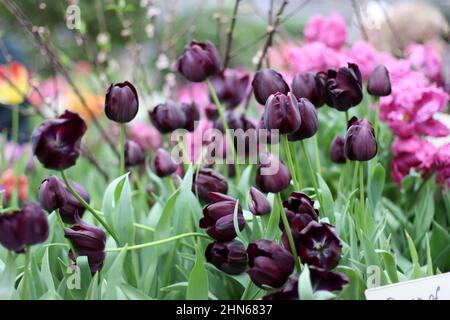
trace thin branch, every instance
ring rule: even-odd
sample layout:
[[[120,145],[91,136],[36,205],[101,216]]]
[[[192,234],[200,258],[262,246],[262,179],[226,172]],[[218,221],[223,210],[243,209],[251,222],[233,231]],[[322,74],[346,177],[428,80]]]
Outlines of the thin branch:
[[[356,0],[351,0],[352,6],[355,13],[358,24],[359,27],[362,35],[365,41],[368,41],[369,39],[368,35],[366,31],[362,20],[361,13],[359,5]]]
[[[388,13],[384,5],[383,4],[380,0],[377,0],[379,6],[382,10],[388,26],[395,39],[397,46],[398,51],[400,51],[401,52],[404,45],[403,41],[400,35],[392,22]]]
[[[230,54],[231,46],[233,38],[233,34],[235,27],[237,14],[239,6],[241,0],[236,0],[235,3],[232,16],[230,27],[227,33],[227,39],[225,53],[224,58],[223,69],[224,71],[227,67],[230,59]]]

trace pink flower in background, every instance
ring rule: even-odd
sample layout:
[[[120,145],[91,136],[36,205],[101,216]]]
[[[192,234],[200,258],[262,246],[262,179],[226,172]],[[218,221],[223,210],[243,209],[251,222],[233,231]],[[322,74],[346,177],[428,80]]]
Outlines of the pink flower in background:
[[[438,149],[434,157],[434,162],[436,173],[436,181],[443,186],[447,186],[450,187],[450,143],[445,145],[444,145]]]
[[[423,176],[429,174],[433,167],[433,161],[436,150],[434,146],[429,142],[416,137],[412,137],[407,139],[396,137],[392,145],[393,159],[391,165],[391,175],[393,180],[399,184],[409,173],[411,169],[419,172],[423,172]]]
[[[205,83],[190,83],[180,87],[177,91],[178,96],[177,97],[177,101],[180,103],[186,102],[187,103],[196,102],[199,107],[200,111],[203,112],[207,105],[210,103],[208,89]]]
[[[289,48],[288,54],[290,66],[290,70],[296,72],[316,72],[325,71],[331,68],[337,68],[346,64],[347,61],[345,56],[339,51],[330,48],[321,42],[312,42],[301,46],[293,47]]]
[[[441,83],[441,68],[442,60],[440,55],[438,54],[430,43],[428,43],[423,45],[419,44],[410,44],[405,50],[406,55],[408,60],[412,67],[424,73],[427,78],[434,82]]]
[[[157,129],[150,125],[146,123],[142,122],[132,121],[128,127],[129,138],[138,144],[142,149],[146,151],[155,150],[161,146],[161,137]]]
[[[378,64],[382,63],[380,52],[375,49],[370,43],[363,41],[356,41],[347,53],[348,57],[348,62],[356,63],[360,69],[363,79],[367,80],[367,79]]]
[[[339,14],[333,14],[327,18],[317,15],[310,18],[304,29],[304,35],[307,42],[320,42],[331,48],[336,49],[340,49],[344,44],[346,40],[347,32],[346,25],[344,19]]]

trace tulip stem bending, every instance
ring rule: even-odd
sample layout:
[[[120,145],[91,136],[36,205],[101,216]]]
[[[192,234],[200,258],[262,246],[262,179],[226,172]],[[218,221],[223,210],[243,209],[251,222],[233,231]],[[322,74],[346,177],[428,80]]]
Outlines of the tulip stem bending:
[[[120,125],[120,175],[126,174],[125,173],[125,125],[126,124],[122,123]]]
[[[109,226],[100,216],[98,213],[98,211],[93,208],[75,191],[70,184],[64,171],[62,169],[61,174],[62,178],[66,186],[69,191],[86,209],[91,212],[94,217],[107,231],[113,238],[118,246],[120,243],[117,236]]]
[[[60,213],[58,208],[57,210],[56,208],[55,213],[57,222],[60,227],[62,231],[63,237],[65,234],[65,226]],[[72,252],[76,259],[76,252],[73,246],[71,241],[68,239],[66,239],[66,243],[67,242],[69,247]]]
[[[288,139],[287,139],[286,135],[282,135],[281,138],[283,146],[283,149],[285,149],[287,159],[287,163],[294,183],[295,188],[299,191],[302,189],[300,179],[298,178],[296,168],[293,162],[292,155]]]

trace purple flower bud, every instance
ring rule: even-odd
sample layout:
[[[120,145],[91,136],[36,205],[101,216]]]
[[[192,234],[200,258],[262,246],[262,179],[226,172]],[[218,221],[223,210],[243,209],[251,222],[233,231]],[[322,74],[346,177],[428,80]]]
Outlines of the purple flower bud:
[[[170,153],[164,149],[160,148],[156,151],[156,153],[153,162],[153,168],[155,172],[159,177],[163,177],[168,176],[172,174],[177,171],[178,166],[177,165],[173,159]]]
[[[55,176],[50,176],[44,180],[41,184],[39,191],[39,198],[41,207],[50,213],[57,209],[61,208],[63,206],[67,203],[69,195],[64,184],[60,179]]]
[[[176,64],[176,69],[188,80],[192,82],[201,82],[205,80],[209,77],[219,72],[221,63],[219,54],[215,46],[209,41],[204,43],[193,40],[184,50],[183,55],[178,60]]]
[[[68,224],[73,224],[76,222],[75,217],[77,214],[81,218],[85,212],[85,208],[66,188],[68,196],[67,203],[60,208],[59,212],[63,221]],[[75,191],[88,203],[90,202],[90,196],[84,187],[77,183],[70,181],[70,184]]]
[[[281,247],[274,241],[261,240],[263,239],[252,242],[248,246],[247,251],[249,259],[249,264],[250,268],[248,273],[252,281],[257,285],[261,287],[265,285],[277,288],[281,287],[285,283],[289,276],[293,272],[294,266],[294,258],[288,251]]]
[[[186,116],[184,111],[175,101],[169,100],[164,103],[157,105],[153,110],[149,112],[150,119],[153,125],[157,128],[159,132],[164,134],[169,133],[177,129],[184,128],[186,125]]]
[[[309,138],[315,135],[318,129],[318,118],[317,111],[315,107],[308,99],[304,98],[300,98],[298,102],[298,107],[300,115],[301,120],[301,124],[299,128],[295,132],[288,134],[288,139],[291,141],[297,141]]]
[[[313,291],[323,290],[332,292],[333,291],[338,291],[342,290],[344,285],[346,285],[349,281],[347,277],[343,273],[329,271],[313,266],[309,266],[311,282],[313,287]]]
[[[236,205],[236,200],[229,196],[215,192],[210,192],[209,196],[213,200],[203,208],[203,213],[204,217],[200,219],[200,223],[199,224],[201,228],[205,228],[207,233],[216,240],[224,242],[233,240],[237,235],[234,226],[234,212]],[[238,222],[239,230],[243,230],[245,226],[245,220],[240,206],[238,206],[237,218]]]
[[[111,84],[106,94],[105,101],[105,113],[108,118],[109,119],[118,123],[127,123],[133,120],[137,114],[139,106],[138,95],[136,89],[130,82],[126,81],[122,83]]]
[[[257,72],[254,76],[252,83],[255,98],[260,105],[265,105],[267,100],[269,96],[278,92],[282,93],[286,95],[290,91],[288,84],[284,80],[281,74],[271,69],[262,69]]]
[[[268,153],[263,153],[260,155],[259,162],[257,167],[256,176],[256,184],[259,189],[263,192],[270,193],[268,192],[275,193],[282,191],[290,185],[291,175],[288,169],[277,157],[272,154]]]
[[[277,93],[270,95],[266,102],[264,114],[264,124],[266,129],[278,129],[281,134],[285,134],[295,132],[300,128],[302,121],[299,110],[297,99],[290,91],[287,95],[281,93]]]
[[[195,122],[200,120],[200,113],[198,109],[198,105],[194,102],[190,103],[183,103],[181,104],[181,108],[185,115],[186,120],[183,128],[191,132],[195,131]]]
[[[263,193],[262,193],[257,189],[253,187],[251,187],[249,195],[249,209],[253,214],[258,215],[265,215],[270,213],[271,211],[271,206],[269,202]]]
[[[316,74],[310,73],[299,73],[294,76],[291,87],[292,87],[292,93],[298,98],[306,98],[317,108],[321,107],[324,103],[325,93],[325,84],[322,78]]]
[[[283,201],[283,207],[285,208],[288,220],[289,221],[299,214],[305,214],[311,217],[311,219],[317,221],[319,212],[314,207],[314,201],[309,197],[305,194],[301,192],[297,192],[293,191],[287,200]]]
[[[15,212],[7,213],[0,215],[0,243],[7,249],[19,253],[24,252],[25,245],[23,241],[23,237],[21,233],[20,226],[20,210]]]
[[[141,147],[137,143],[132,140],[127,140],[125,143],[125,165],[128,167],[137,166],[143,164],[145,161],[145,154]]]
[[[221,103],[227,106],[228,109],[233,109],[239,105],[245,97],[247,91],[249,80],[249,75],[237,76],[235,73],[226,75],[222,72],[210,78],[211,82]],[[211,101],[214,100],[210,97]]]
[[[207,202],[213,201],[212,200],[209,195],[210,192],[214,192],[225,193],[228,191],[228,184],[224,177],[212,169],[208,168],[201,168],[197,175],[194,172],[194,181],[192,187],[193,191],[198,197]]]
[[[206,260],[211,263],[219,269],[226,273],[230,274],[235,275],[239,274],[245,271],[247,267],[248,259],[246,250],[244,246],[239,240],[233,240],[229,242],[218,242],[210,243],[207,247],[205,253]]]
[[[391,94],[391,84],[388,69],[383,65],[378,65],[371,74],[368,79],[367,89],[368,93],[374,96],[387,96]]]
[[[340,136],[336,136],[333,140],[331,144],[330,151],[330,158],[332,162],[340,164],[346,162],[346,159],[344,149],[345,140],[344,137]]]
[[[46,169],[61,170],[66,169],[74,165],[78,159],[81,139],[87,129],[86,125],[83,119],[78,114],[66,111],[59,118],[46,120],[37,127],[33,133],[31,138],[32,148],[34,154]]]
[[[353,161],[367,161],[375,157],[377,153],[377,143],[373,127],[369,121],[365,119],[358,120],[356,117],[352,117],[349,121],[348,125],[348,129],[345,138],[344,150],[346,158]]]

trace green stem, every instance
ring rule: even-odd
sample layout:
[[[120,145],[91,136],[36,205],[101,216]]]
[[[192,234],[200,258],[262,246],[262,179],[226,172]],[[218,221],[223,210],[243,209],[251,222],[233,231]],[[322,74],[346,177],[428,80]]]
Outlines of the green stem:
[[[322,173],[320,161],[319,148],[318,146],[317,135],[316,135],[312,137],[314,149],[315,157],[316,169],[319,174],[322,175]]]
[[[120,125],[120,175],[126,174],[125,173],[125,128],[126,130],[125,125],[126,124],[122,123]]]
[[[360,200],[361,204],[362,212],[365,213],[365,203],[364,190],[364,171],[363,162],[359,162],[359,176],[360,182],[359,180],[360,188]]]
[[[28,285],[29,271],[30,259],[30,255],[31,247],[29,246],[28,245],[25,249],[25,256],[24,269],[22,287],[21,297],[24,301],[25,300],[28,298]]]
[[[67,188],[72,195],[91,213],[94,217],[107,231],[113,238],[118,246],[120,243],[117,236],[110,227],[99,215],[97,211],[93,208],[74,190],[70,184],[64,171],[62,169],[61,174],[62,178]]]
[[[308,153],[306,147],[304,140],[300,140],[301,144],[302,151],[304,154],[307,164],[311,177],[314,189],[317,199],[318,199],[321,206],[320,207],[322,208],[321,194],[319,194],[318,189],[319,191],[318,185],[311,161]]]
[[[65,226],[61,216],[59,212],[59,209],[56,209],[55,213],[58,224],[60,227],[62,231],[63,237],[65,233]],[[67,242],[70,249],[75,257],[76,258],[77,253],[70,240],[68,239],[66,239],[66,243]]]
[[[286,233],[291,251],[294,257],[295,261],[295,265],[298,272],[302,271],[301,270],[301,267],[296,248],[295,241],[294,241],[292,232],[287,218],[285,210],[284,210],[280,193],[277,193],[276,196],[279,203],[280,208],[281,212],[281,217]]]
[[[13,143],[13,155],[15,152],[15,148],[17,148],[19,141],[19,129],[20,115],[20,111],[19,106],[15,106],[12,111],[12,116],[11,135],[11,139]],[[18,173],[16,177],[12,194],[12,205],[14,206],[18,206],[19,200],[19,179],[20,173]]]
[[[233,159],[236,175],[237,180],[239,181],[241,176],[240,169],[238,164],[238,160],[236,152],[232,138],[230,135],[229,127],[225,118],[225,115],[223,107],[220,101],[212,84],[209,79],[206,80],[208,87],[209,91],[217,108],[221,122],[222,125],[225,131],[225,135],[227,140],[227,148],[230,148],[232,152]]]
[[[151,232],[155,232],[155,228],[150,227],[142,224],[137,223],[133,223],[134,227],[137,228],[145,230]]]
[[[194,232],[188,232],[190,233],[186,233],[178,235],[168,238],[151,242],[141,244],[127,247],[127,250],[136,250],[155,246],[164,244],[184,238],[189,237],[202,237],[208,239],[212,239],[207,235],[202,233]],[[124,249],[125,248],[109,248],[105,250],[107,251],[105,252],[118,252]]]
[[[375,137],[378,138],[379,125],[380,119],[380,97],[377,97],[376,102],[376,109],[375,118],[374,127]]]
[[[294,183],[294,187],[299,191],[301,190],[301,186],[297,176],[296,175],[296,169],[293,162],[290,146],[286,135],[281,135],[281,140],[284,151],[285,149],[288,167],[292,177]]]
[[[345,127],[346,129],[349,121],[349,119],[350,119],[348,110],[346,111],[345,112],[345,116],[346,122]]]

